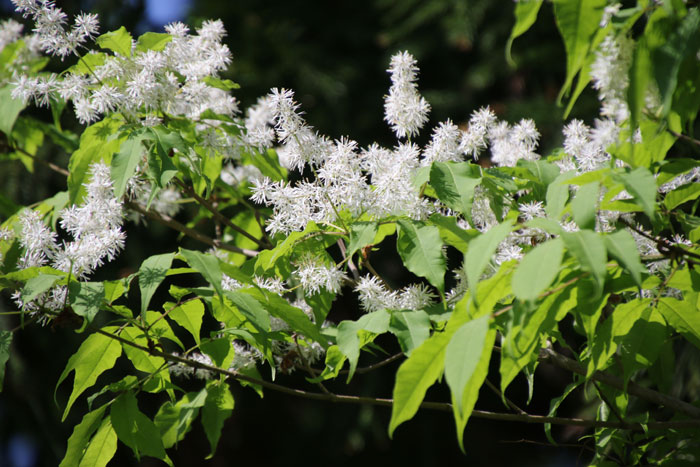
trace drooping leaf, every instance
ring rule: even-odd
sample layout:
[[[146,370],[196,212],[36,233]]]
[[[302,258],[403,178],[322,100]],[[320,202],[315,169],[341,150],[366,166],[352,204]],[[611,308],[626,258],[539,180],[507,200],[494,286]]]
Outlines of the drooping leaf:
[[[444,276],[446,268],[446,261],[442,251],[443,243],[437,228],[418,221],[398,220],[399,229],[397,241],[397,249],[407,269],[417,275],[425,278],[440,291],[444,293]]]
[[[178,324],[186,329],[194,337],[195,341],[199,346],[200,342],[200,333],[202,322],[204,315],[204,306],[201,301],[197,299],[198,300],[190,300],[183,303],[171,310],[168,316]]]
[[[446,348],[449,341],[443,333],[434,335],[413,351],[412,355],[399,367],[393,392],[393,401],[391,419],[389,426],[389,437],[391,438],[396,428],[402,423],[412,418],[417,411],[429,387],[433,385],[442,374],[444,367],[444,360]]]
[[[73,388],[62,417],[64,420],[77,397],[94,384],[100,374],[113,367],[117,359],[121,354],[121,346],[118,341],[99,333],[93,333],[81,345],[76,353],[70,358],[57,383],[56,388],[73,371],[75,371]],[[102,328],[109,333],[115,328]]]
[[[238,309],[250,322],[254,326],[261,332],[268,332],[270,329],[270,318],[269,314],[258,300],[250,295],[240,291],[227,291],[225,294],[227,298],[231,300]]]
[[[117,449],[117,436],[113,428],[109,419],[104,419],[96,433],[90,441],[80,462],[79,467],[105,467],[113,457]]]
[[[142,454],[163,460],[172,465],[165,451],[160,431],[151,419],[142,413],[138,408],[136,397],[133,392],[129,391],[120,395],[113,403],[110,410],[110,419],[113,427],[119,439],[126,445],[133,450],[138,459]]]
[[[578,259],[581,266],[584,270],[590,272],[594,279],[598,295],[602,290],[605,280],[607,255],[605,245],[601,235],[589,230],[583,230],[575,232],[566,232],[562,233],[562,238],[568,250]]]
[[[456,402],[456,409],[461,413],[463,412],[462,401],[464,392],[468,383],[472,377],[483,352],[485,339],[489,329],[490,316],[485,315],[466,323],[455,332],[446,348],[445,357],[445,378]]]
[[[164,280],[174,257],[174,253],[165,253],[167,254],[155,255],[150,257],[143,261],[139,269],[138,277],[141,294],[141,315],[144,315],[152,297],[160,283]]]
[[[10,356],[10,350],[13,334],[10,330],[0,330],[0,391],[2,390],[4,381],[5,372],[6,364]]]
[[[641,289],[642,283],[641,276],[646,270],[640,259],[639,252],[635,241],[631,234],[625,230],[619,230],[611,234],[604,236],[605,245],[609,255],[616,259],[631,275]]]
[[[455,217],[449,217],[436,213],[430,216],[430,222],[434,225],[438,227],[440,236],[445,243],[456,248],[463,253],[467,252],[468,245],[471,240],[479,235],[479,232],[475,229],[466,230],[459,226]]]
[[[700,315],[696,306],[689,300],[678,300],[674,298],[665,297],[658,300],[658,309],[669,324],[677,331],[697,347],[700,348]]]
[[[170,374],[167,369],[166,362],[164,358],[157,356],[128,344],[122,343],[124,352],[131,362],[136,370],[152,375],[148,382],[142,388],[149,392],[157,392],[168,388],[170,384]],[[126,327],[121,331],[120,336],[127,340],[143,347],[148,347],[148,340],[145,334],[140,330],[134,327]]]
[[[563,38],[567,56],[566,79],[559,96],[559,100],[568,93],[574,78],[583,65],[590,48],[593,37],[599,28],[599,24],[604,8],[607,4],[606,0],[567,0],[554,2],[554,11],[557,26]]]
[[[190,392],[183,395],[181,399],[174,403],[170,401],[166,401],[159,409],[154,418],[153,422],[160,432],[160,436],[162,440],[163,447],[167,449],[175,445],[178,441],[182,440],[190,429],[192,423],[199,413],[200,409],[205,403],[208,393],[207,389],[205,388],[197,392]]]
[[[207,396],[202,411],[201,421],[206,435],[211,447],[211,452],[207,458],[211,458],[214,454],[219,441],[224,423],[231,415],[234,408],[234,399],[229,387],[226,383],[211,381],[207,385]]]
[[[552,219],[559,220],[569,197],[569,184],[566,182],[575,176],[575,172],[571,171],[560,174],[553,182],[548,185],[546,195],[546,202],[545,211],[548,217]]]
[[[75,426],[71,435],[68,440],[67,444],[66,453],[59,466],[60,467],[68,467],[78,465],[89,442],[92,435],[102,425],[104,412],[107,406],[104,405],[84,415],[81,422]]]
[[[577,225],[582,229],[594,229],[599,200],[600,186],[598,182],[594,182],[581,186],[577,191],[574,199],[571,203],[572,215]]]
[[[673,210],[678,206],[686,202],[697,199],[700,194],[700,183],[695,182],[695,183],[686,184],[677,188],[666,194],[664,201],[664,204],[668,210]]]
[[[656,181],[654,177],[648,169],[643,167],[639,167],[630,172],[618,175],[627,190],[641,206],[650,219],[654,219],[654,214],[656,210],[656,196],[657,192]]]
[[[63,276],[62,275],[48,274],[41,274],[28,280],[25,284],[21,291],[21,299],[24,303],[28,303],[36,299],[41,294],[51,289]]]
[[[507,220],[492,228],[478,237],[471,241],[464,260],[465,268],[472,296],[476,300],[477,285],[485,269],[499,245],[511,232],[512,224],[512,220]]]
[[[525,254],[513,276],[512,283],[513,292],[520,300],[533,300],[549,286],[559,273],[563,252],[563,243],[560,238],[556,238],[538,245],[533,249]]]
[[[515,23],[511,31],[506,47],[506,59],[511,66],[514,67],[515,63],[511,55],[511,50],[514,39],[520,36],[529,30],[536,20],[540,8],[542,4],[542,0],[535,0],[537,1],[519,2],[515,4],[514,14],[515,16]]]
[[[114,194],[117,199],[121,199],[125,192],[128,180],[133,176],[139,163],[141,160],[144,152],[142,144],[143,139],[143,135],[132,135],[122,143],[119,152],[114,155],[111,162],[111,177],[114,183]]]

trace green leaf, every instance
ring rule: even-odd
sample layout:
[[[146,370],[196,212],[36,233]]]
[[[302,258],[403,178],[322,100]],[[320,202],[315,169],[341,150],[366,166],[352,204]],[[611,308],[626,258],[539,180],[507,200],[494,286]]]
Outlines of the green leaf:
[[[211,381],[207,383],[207,396],[202,411],[201,421],[206,435],[211,447],[211,453],[207,458],[213,457],[218,443],[225,420],[231,416],[234,406],[234,399],[228,385],[223,382]]]
[[[431,324],[430,318],[424,310],[414,310],[412,311],[401,311],[392,313],[389,331],[393,333],[398,339],[401,349],[409,357],[412,350],[420,345],[430,336]]]
[[[663,106],[663,115],[667,116],[670,111],[674,93],[678,84],[678,78],[682,63],[688,57],[695,61],[695,55],[700,45],[700,11],[696,8],[692,8],[679,24],[670,33],[661,46],[652,50],[652,56],[656,81],[660,93]]]
[[[560,237],[538,245],[526,254],[521,261],[512,279],[512,285],[513,293],[521,300],[534,300],[549,286],[559,273],[563,252],[563,243]]]
[[[201,301],[197,299],[188,301],[171,310],[168,316],[181,326],[191,333],[198,346],[200,343],[200,333],[204,311],[204,306]]]
[[[603,237],[608,254],[619,262],[630,273],[638,287],[642,287],[642,274],[646,272],[646,269],[640,260],[639,251],[632,235],[627,230],[619,230],[614,233]]]
[[[607,0],[559,0],[554,3],[554,11],[556,23],[564,41],[567,59],[565,83],[559,95],[559,100],[568,93],[574,78],[581,69],[590,50],[593,37],[599,29],[599,24],[604,8],[607,4]]]
[[[403,422],[412,418],[418,410],[428,388],[433,385],[442,374],[444,366],[446,348],[449,341],[444,333],[434,335],[413,351],[410,357],[402,363],[397,372],[393,395],[392,413],[388,432],[391,439],[396,428]]]
[[[122,142],[119,152],[113,156],[111,163],[111,177],[114,183],[114,194],[117,199],[121,199],[125,192],[128,180],[133,176],[138,165],[141,161],[144,153],[144,149],[141,143],[144,139],[143,135],[133,135]]]
[[[548,416],[552,417],[556,415],[557,410],[566,397],[584,381],[584,378],[569,384],[564,390],[561,395],[551,400],[550,405],[550,410]],[[547,438],[553,445],[557,444],[554,439],[551,435],[551,423],[545,423],[544,428]]]
[[[512,227],[512,220],[507,220],[492,228],[470,242],[469,248],[465,256],[464,263],[470,289],[472,292],[472,296],[476,302],[476,298],[477,285],[483,273],[497,249],[499,244],[510,234]]]
[[[131,57],[132,38],[123,25],[117,30],[106,33],[96,38],[95,42],[101,48],[111,50],[125,57]]]
[[[240,85],[228,79],[223,79],[216,78],[212,76],[206,76],[203,80],[206,84],[212,87],[220,89],[226,91],[228,91],[240,88]]]
[[[79,467],[105,467],[113,457],[117,449],[117,436],[109,419],[104,419],[97,432],[91,440],[80,462]]]
[[[506,389],[520,371],[537,361],[540,348],[548,334],[556,325],[563,318],[578,304],[577,287],[568,287],[558,292],[551,294],[535,305],[523,304],[517,301],[514,305],[511,319],[502,333],[500,373],[501,377],[501,392],[505,394]]]
[[[450,208],[463,214],[467,220],[471,222],[471,213],[475,187],[481,182],[480,169],[466,162],[458,163],[447,162],[447,163],[436,162],[432,164],[430,175],[430,181],[433,188],[441,201]]]
[[[540,8],[542,4],[542,0],[534,0],[536,1],[517,2],[514,9],[515,23],[511,31],[506,47],[506,59],[511,67],[515,67],[516,64],[512,58],[511,53],[512,44],[515,39],[529,30],[531,26],[535,23]]]
[[[664,204],[668,210],[672,210],[678,206],[686,202],[697,199],[700,194],[700,183],[695,182],[678,187],[665,195]]]
[[[21,294],[21,300],[25,303],[33,301],[41,294],[51,289],[58,281],[65,276],[50,274],[42,274],[28,280],[22,289]]]
[[[75,373],[72,391],[62,417],[64,421],[76,398],[94,384],[100,374],[113,367],[117,359],[121,354],[121,346],[118,341],[102,334],[94,333],[89,336],[81,345],[76,353],[70,358],[57,383],[56,388],[73,370]],[[102,328],[109,333],[113,328]]]
[[[418,221],[398,220],[399,229],[397,241],[397,249],[407,269],[417,275],[425,278],[442,293],[444,289],[444,276],[446,268],[446,261],[442,251],[443,243],[437,228]]]
[[[378,223],[376,222],[355,222],[350,227],[350,241],[347,247],[347,251],[346,253],[347,257],[351,257],[355,252],[368,245],[372,244],[377,233],[378,229]]]
[[[270,317],[268,313],[259,301],[252,296],[241,291],[226,291],[225,295],[251,323],[256,328],[262,332],[268,332],[270,329]]]
[[[229,337],[224,337],[204,342],[200,345],[200,350],[204,353],[210,356],[214,365],[220,368],[229,368],[235,356],[234,348],[232,345],[232,339]]]
[[[218,259],[215,256],[197,251],[180,248],[179,253],[184,257],[186,262],[193,268],[199,272],[212,286],[219,296],[223,296],[224,292],[221,285],[223,275],[219,265]]]
[[[350,368],[347,381],[351,380],[356,369],[361,347],[372,340],[375,335],[385,332],[389,329],[391,315],[385,310],[378,311],[366,314],[356,321],[343,321],[338,325],[337,338],[337,344],[339,349],[348,359]],[[363,335],[362,342],[359,335],[361,331],[368,331]]]
[[[430,222],[434,225],[438,227],[440,236],[445,243],[456,248],[463,253],[467,252],[468,245],[471,240],[479,235],[478,231],[474,229],[466,230],[458,226],[456,217],[449,217],[436,213],[430,216]]]
[[[654,219],[657,189],[655,178],[647,168],[643,167],[639,167],[630,172],[618,175],[627,190],[642,207],[644,211],[650,219]]]
[[[158,392],[168,387],[170,383],[170,375],[165,364],[166,362],[164,358],[152,355],[150,353],[122,342],[124,352],[131,362],[136,370],[152,375],[152,377],[143,388],[149,392]],[[148,340],[145,334],[140,330],[134,327],[125,327],[121,332],[120,336],[129,341],[144,347],[148,347]]]
[[[160,51],[164,49],[167,44],[172,40],[172,36],[170,34],[164,33],[146,32],[139,37],[136,44],[136,50],[140,52],[145,52],[149,50]]]
[[[471,379],[483,352],[486,336],[489,330],[490,315],[485,315],[468,322],[463,325],[455,332],[446,348],[445,357],[445,377],[456,404],[455,408],[459,413],[463,413],[462,399],[467,386]]]
[[[575,232],[564,232],[561,237],[564,241],[568,250],[578,259],[582,269],[591,273],[595,282],[598,296],[602,291],[603,285],[605,281],[607,256],[605,244],[601,235],[589,230],[583,230]]]
[[[105,405],[84,415],[81,422],[75,426],[71,435],[68,439],[66,453],[61,462],[59,467],[68,467],[78,465],[93,433],[100,428],[103,423],[103,416],[107,406]]]
[[[19,114],[26,106],[22,100],[12,98],[11,93],[14,86],[10,84],[8,84],[0,88],[0,132],[2,132],[9,136],[12,132],[12,130]]]
[[[690,300],[679,300],[672,298],[665,297],[658,300],[658,309],[668,323],[670,325],[698,348],[700,348],[700,314],[695,304]],[[685,295],[693,295],[689,293]]]
[[[167,272],[170,268],[174,257],[174,253],[166,253],[168,254],[155,255],[150,257],[143,261],[139,269],[138,278],[141,295],[141,315],[144,316],[152,297],[160,283],[165,279]]]
[[[109,163],[113,154],[118,151],[125,136],[115,137],[124,122],[115,117],[109,117],[86,128],[81,135],[79,148],[71,155],[68,166],[69,173],[68,180],[69,204],[78,204],[86,192],[84,185],[90,181],[89,167],[93,163],[103,161]]]
[[[200,408],[203,406],[207,397],[207,390],[206,388],[196,392],[190,392],[183,395],[181,399],[174,403],[167,401],[161,406],[158,412],[155,416],[153,422],[160,432],[160,436],[162,439],[163,447],[167,449],[175,445],[178,441],[182,440],[191,427],[192,423],[199,413]]]
[[[461,412],[457,407],[458,403],[454,393],[451,394],[458,441],[461,450],[464,452],[463,437],[464,430],[473,410],[473,408],[478,398],[480,389],[484,382],[488,373],[490,360],[496,336],[496,329],[491,329],[486,336],[480,358],[471,376],[466,384],[461,401]]]
[[[548,185],[546,195],[546,202],[545,211],[548,217],[557,220],[559,220],[569,197],[569,183],[564,183],[572,179],[576,174],[572,171],[560,174],[552,183]]]
[[[105,295],[105,287],[103,282],[71,282],[69,286],[69,301],[73,309],[76,314],[85,318],[87,323],[91,323],[103,304]]]
[[[172,465],[166,454],[159,429],[152,420],[142,413],[138,408],[136,397],[133,392],[129,391],[122,394],[115,399],[110,410],[110,419],[115,432],[122,442],[133,450],[138,459],[143,454],[163,460]]]
[[[596,214],[598,209],[600,190],[600,183],[594,182],[581,186],[578,190],[574,199],[571,203],[572,214],[575,221],[581,229],[589,229],[591,230],[595,228]]]
[[[5,330],[0,330],[0,392],[3,386],[5,373],[6,363],[10,356],[10,350],[13,334],[11,331]]]

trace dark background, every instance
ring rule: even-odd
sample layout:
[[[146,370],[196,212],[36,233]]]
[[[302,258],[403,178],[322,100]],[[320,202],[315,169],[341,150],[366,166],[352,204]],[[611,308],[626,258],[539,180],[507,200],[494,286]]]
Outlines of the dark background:
[[[280,1],[157,0],[118,2],[99,0],[57,2],[70,16],[82,10],[99,13],[103,32],[125,25],[135,36],[177,19],[196,26],[207,18],[222,18],[228,32],[226,41],[235,57],[227,77],[242,85],[235,93],[244,109],[272,87],[293,88],[309,123],[331,138],[350,137],[364,147],[376,142],[392,147],[396,141],[383,119],[383,97],[390,85],[386,70],[391,56],[402,49],[413,53],[420,65],[419,89],[432,105],[430,121],[416,142],[427,142],[433,126],[449,117],[458,125],[466,123],[472,111],[489,104],[499,117],[513,122],[525,117],[534,119],[542,136],[539,152],[544,155],[561,143],[562,109],[554,101],[564,78],[565,54],[549,5],[545,4],[534,27],[514,43],[513,55],[518,67],[510,69],[505,60],[505,47],[513,22],[512,1],[466,0]],[[586,448],[547,445],[542,426],[471,419],[465,437],[466,457],[459,452],[452,414],[423,411],[398,428],[392,441],[386,436],[391,409],[309,401],[267,391],[262,401],[253,391],[232,383],[236,405],[233,416],[226,423],[215,458],[203,461],[210,448],[198,421],[183,442],[169,453],[176,465],[230,465],[253,461],[258,465],[397,465],[502,465],[563,466],[583,464],[591,457]],[[31,328],[16,333],[0,404],[0,466],[56,466],[63,455],[66,441],[87,406],[83,396],[64,424],[59,421],[73,378],[59,387],[56,406],[53,399],[54,384],[82,337],[65,328]],[[125,254],[95,275],[95,280],[131,273],[145,257],[167,251],[176,241],[175,236],[156,225],[129,226]],[[18,162],[0,162],[0,184],[5,195],[27,205],[65,189],[65,181],[39,166],[32,176]],[[340,393],[391,398],[396,362],[388,370],[356,376],[349,386],[330,383],[330,389]],[[560,394],[571,378],[545,366],[536,371],[534,397],[527,409],[530,413],[547,414],[551,398]],[[597,112],[597,100],[590,90],[585,92],[571,115],[591,123]],[[163,465],[153,458],[139,461],[121,444],[112,465]],[[575,392],[561,408],[560,415],[592,415]],[[477,409],[507,411],[499,399],[484,386]],[[509,387],[509,397],[524,407],[527,401],[527,383],[520,377]],[[333,312],[338,316],[357,316],[357,305],[346,291]],[[553,427],[555,438],[563,444],[575,443],[583,433],[574,429]],[[40,155],[65,167],[69,156],[58,147],[46,147]],[[278,377],[279,383],[314,390],[299,375]],[[444,384],[429,391],[426,400],[445,401],[450,397]],[[141,410],[152,416],[159,401],[148,396],[139,402]],[[374,259],[383,270],[398,270],[395,256]],[[14,318],[0,316],[0,326],[9,329],[18,324]],[[498,386],[498,361],[494,358],[490,380]],[[378,341],[391,353],[398,346],[389,338]],[[412,279],[404,272],[391,278],[397,285]],[[4,293],[0,312],[14,309]],[[80,130],[67,111],[63,124]],[[0,15],[11,16],[12,8],[5,0]],[[49,66],[57,71],[67,66],[59,62]],[[39,118],[47,118],[40,110],[28,110]],[[371,363],[372,357],[362,356],[360,365]],[[198,382],[182,385],[196,390]]]

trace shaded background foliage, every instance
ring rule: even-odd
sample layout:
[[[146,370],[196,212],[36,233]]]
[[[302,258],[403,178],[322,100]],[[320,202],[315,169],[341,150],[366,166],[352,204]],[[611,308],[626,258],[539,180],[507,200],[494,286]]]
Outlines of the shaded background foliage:
[[[310,124],[333,139],[348,136],[364,147],[375,141],[387,145],[395,141],[383,118],[382,99],[390,83],[386,70],[391,54],[408,49],[417,59],[421,68],[419,89],[432,105],[428,129],[449,117],[461,126],[479,106],[490,105],[499,116],[513,122],[525,117],[534,119],[542,136],[539,151],[544,154],[561,143],[562,109],[556,105],[556,96],[564,79],[565,53],[549,7],[545,6],[533,28],[515,42],[512,53],[518,68],[507,66],[504,50],[513,22],[513,4],[483,0],[389,0],[320,2],[253,1],[222,2],[214,0],[164,2],[133,0],[122,4],[105,0],[57,2],[70,16],[81,10],[99,13],[103,32],[124,25],[131,31],[160,30],[165,21],[180,19],[195,26],[205,18],[222,18],[228,32],[227,42],[235,58],[227,77],[241,84],[236,94],[244,109],[272,87],[293,88]],[[385,408],[331,405],[267,392],[263,401],[252,391],[233,385],[236,406],[232,418],[226,423],[216,456],[207,465],[229,465],[234,462],[256,461],[258,465],[296,465],[325,462],[343,465],[400,463],[427,465],[468,461],[475,464],[572,465],[589,457],[584,449],[537,445],[545,440],[542,427],[472,419],[465,435],[466,460],[458,450],[450,414],[423,412],[397,432],[392,442],[386,433],[390,412]],[[4,391],[0,396],[0,465],[58,465],[78,413],[60,424],[62,408],[53,403],[53,386],[80,338],[70,328],[56,327],[50,334],[36,328],[16,334]],[[0,170],[0,185],[7,196],[27,205],[65,188],[65,181],[38,165],[33,176],[18,162],[4,162]],[[133,272],[142,259],[176,242],[176,236],[156,225],[129,227],[126,252],[94,279]],[[535,376],[536,396],[529,407],[533,413],[547,413],[550,399],[570,381],[546,367],[539,367]],[[378,373],[357,376],[350,386],[336,389],[361,395],[390,396],[394,375]],[[200,465],[208,444],[197,423],[193,431],[171,456],[176,465]],[[399,285],[410,280],[397,257],[376,258],[377,266]],[[571,115],[591,122],[599,107],[593,92],[585,92]],[[149,458],[139,462],[121,445],[113,465],[158,465],[158,461]],[[65,167],[69,156],[60,147],[46,145],[39,156]],[[527,403],[527,383],[521,378],[508,393],[517,404]],[[563,416],[581,413],[580,398],[570,397],[560,412]],[[503,407],[497,396],[484,395],[476,408],[488,410]],[[555,437],[563,442],[579,438],[576,429],[554,429]],[[357,317],[357,304],[342,296],[344,313]],[[447,400],[447,388],[433,388],[428,400]],[[64,114],[64,126],[78,128],[71,111]],[[302,376],[283,377],[292,386],[304,386]],[[25,452],[25,460],[35,462],[15,463],[13,452]],[[1,326],[9,328],[19,324],[3,316]],[[66,400],[66,384],[57,393],[59,403]],[[3,3],[3,17],[12,14],[9,2]],[[30,109],[37,118],[51,118],[40,110]],[[427,141],[431,131],[425,129],[418,142]],[[396,343],[379,342],[389,353]],[[12,308],[11,302],[4,300],[1,312]],[[155,406],[141,408],[151,416]]]

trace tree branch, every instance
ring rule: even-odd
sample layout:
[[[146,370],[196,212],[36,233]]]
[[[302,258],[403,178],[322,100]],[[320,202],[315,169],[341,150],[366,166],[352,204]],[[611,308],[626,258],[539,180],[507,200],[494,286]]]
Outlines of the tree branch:
[[[620,390],[626,390],[630,394],[658,405],[664,406],[695,419],[700,427],[700,408],[683,401],[636,384],[632,382],[625,383],[621,378],[600,371],[596,371],[590,378]],[[560,354],[550,349],[544,348],[540,350],[539,359],[541,361],[546,362],[580,375],[587,376],[587,371],[579,363]]]
[[[174,178],[174,183],[181,187],[184,190],[200,204],[206,209],[212,213],[215,218],[227,226],[256,243],[263,248],[270,246],[265,241],[258,239],[242,228],[236,225],[219,211],[209,202],[197,194],[195,190],[192,187],[188,186],[178,179]]]
[[[251,383],[282,393],[307,399],[341,403],[365,404],[390,407],[394,404],[392,399],[310,392],[303,390],[291,388],[245,375],[235,371],[220,368],[197,361],[160,351],[156,348],[150,349],[130,341],[120,336],[98,329],[96,332],[153,355],[161,357],[169,361],[181,363],[194,368],[202,369],[215,373],[225,375],[234,379]],[[564,425],[582,426],[592,428],[618,428],[636,431],[646,431],[650,429],[656,429],[663,430],[675,428],[700,428],[700,420],[691,420],[662,422],[634,423],[626,424],[615,422],[523,414],[500,413],[473,409],[472,416],[476,418],[542,424],[546,423]],[[425,402],[420,403],[420,408],[448,412],[453,411],[451,403]]]
[[[160,214],[153,211],[147,210],[135,202],[127,201],[125,204],[131,209],[157,222],[167,226],[203,243],[214,247],[233,252],[243,254],[250,257],[256,256],[258,252],[254,250],[245,249],[224,243],[218,240],[213,239],[201,233],[182,224],[166,215]]]

